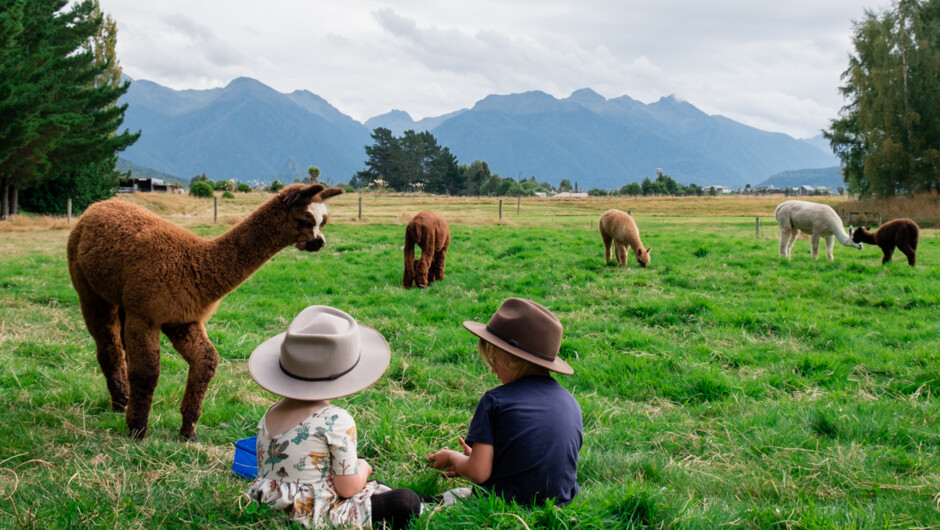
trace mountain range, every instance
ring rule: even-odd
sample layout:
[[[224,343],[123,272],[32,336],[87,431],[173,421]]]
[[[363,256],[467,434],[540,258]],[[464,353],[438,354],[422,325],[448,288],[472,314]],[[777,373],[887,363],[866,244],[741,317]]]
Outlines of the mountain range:
[[[718,115],[708,115],[689,103],[670,96],[648,105],[627,96],[607,99],[590,89],[580,89],[562,100],[540,91],[488,96],[470,108],[416,121],[399,109],[360,123],[306,89],[283,94],[256,80],[242,76],[222,88],[203,90],[174,90],[146,80],[134,80],[120,102],[128,104],[123,127],[143,131],[140,140],[120,155],[131,163],[178,177],[184,182],[203,172],[212,180],[234,179],[252,184],[264,184],[276,179],[286,183],[305,176],[308,165],[319,166],[322,181],[333,183],[346,182],[366,165],[365,146],[372,144],[371,131],[384,126],[400,137],[404,130],[430,131],[442,146],[447,146],[462,164],[484,159],[493,173],[512,178],[533,176],[540,182],[555,184],[567,178],[582,188],[615,189],[661,171],[683,184],[740,186],[757,184],[785,171],[835,167],[839,162],[820,139],[799,140],[782,133],[765,132]]]

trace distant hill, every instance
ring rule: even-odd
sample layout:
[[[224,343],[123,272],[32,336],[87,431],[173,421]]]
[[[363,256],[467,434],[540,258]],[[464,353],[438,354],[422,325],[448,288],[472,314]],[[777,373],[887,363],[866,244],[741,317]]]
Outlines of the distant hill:
[[[835,166],[826,168],[814,169],[792,170],[779,173],[758,184],[758,186],[768,186],[772,185],[779,188],[791,188],[803,185],[807,185],[815,187],[823,186],[828,187],[833,193],[840,187],[845,188],[841,166]]]
[[[121,155],[130,162],[187,180],[204,172],[212,180],[231,178],[254,184],[303,178],[309,165],[319,166],[323,182],[346,182],[366,165],[365,146],[372,144],[370,133],[377,127],[387,127],[398,137],[406,130],[429,131],[463,163],[485,160],[492,171],[504,177],[534,177],[541,182],[557,183],[566,178],[582,187],[615,189],[648,176],[655,178],[657,168],[684,184],[740,186],[758,183],[787,170],[833,167],[839,160],[811,140],[798,140],[784,134],[762,131],[720,116],[710,116],[688,103],[669,96],[648,105],[625,96],[608,100],[589,89],[578,90],[563,100],[539,91],[516,94],[487,96],[471,108],[417,121],[401,110],[370,118],[364,125],[346,115],[315,94],[306,90],[283,94],[251,78],[237,78],[223,88],[176,91],[145,80],[135,80],[121,101],[129,104],[123,127],[142,131],[141,138]]]
[[[151,179],[159,179],[165,182],[176,182],[184,185],[188,185],[188,181],[184,183],[179,177],[160,172],[149,168],[138,165],[123,158],[119,157],[116,164],[116,170],[120,172],[131,172],[131,176],[136,178]]]

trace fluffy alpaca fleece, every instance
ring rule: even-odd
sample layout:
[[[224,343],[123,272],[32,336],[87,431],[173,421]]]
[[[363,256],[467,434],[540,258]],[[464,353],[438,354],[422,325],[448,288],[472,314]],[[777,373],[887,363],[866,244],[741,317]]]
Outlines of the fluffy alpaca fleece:
[[[882,265],[891,260],[895,247],[907,256],[909,266],[914,266],[916,262],[916,252],[920,230],[918,225],[911,219],[902,218],[893,220],[883,224],[873,233],[864,228],[858,228],[853,232],[852,240],[857,243],[863,243],[874,244],[880,247],[883,253]]]
[[[287,187],[227,232],[209,241],[165,220],[136,205],[117,199],[96,203],[83,214],[69,236],[67,250],[69,270],[89,332],[96,342],[97,357],[110,393],[112,409],[126,412],[126,421],[132,438],[144,438],[147,430],[149,414],[160,371],[159,332],[163,332],[190,367],[180,410],[182,415],[181,438],[196,440],[195,426],[209,382],[214,376],[219,358],[203,327],[225,295],[237,287],[280,250],[291,244],[304,251],[318,251],[324,244],[322,229],[327,220],[326,199],[342,193],[340,188],[298,184]]]
[[[610,209],[603,213],[599,222],[599,229],[605,248],[605,262],[609,262],[611,258],[611,244],[614,244],[617,262],[621,266],[625,266],[627,261],[626,254],[626,246],[631,248],[638,263],[642,267],[646,267],[650,262],[650,252],[652,247],[643,248],[638,229],[632,217],[626,213],[615,209]]]
[[[843,228],[842,222],[837,213],[828,205],[798,200],[787,200],[778,205],[775,210],[775,216],[781,231],[779,250],[780,257],[790,258],[792,248],[800,232],[811,234],[812,259],[817,259],[820,238],[824,237],[826,241],[827,255],[829,261],[833,260],[834,239],[837,238],[842,245],[861,249],[862,245],[853,241]]]
[[[409,222],[406,228],[404,250],[404,271],[402,283],[405,288],[410,288],[414,285],[420,288],[426,287],[430,282],[443,280],[446,255],[450,241],[450,236],[448,224],[440,215],[427,211],[421,211]],[[421,257],[415,260],[415,244],[421,249]]]

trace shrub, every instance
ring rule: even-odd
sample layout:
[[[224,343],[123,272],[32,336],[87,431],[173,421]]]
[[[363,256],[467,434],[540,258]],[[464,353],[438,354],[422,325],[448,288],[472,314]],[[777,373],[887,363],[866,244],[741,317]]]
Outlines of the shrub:
[[[223,192],[222,197],[223,198],[227,199],[231,199],[235,197],[235,195],[230,191],[227,190]]]
[[[205,181],[198,181],[192,183],[189,190],[189,194],[195,197],[212,197],[214,193],[213,186],[209,182]]]
[[[285,187],[285,185],[278,180],[273,180],[270,186],[270,190],[275,193],[279,191]]]
[[[237,191],[241,192],[246,193],[251,191],[251,187],[247,184],[243,183],[239,183],[237,186]]]

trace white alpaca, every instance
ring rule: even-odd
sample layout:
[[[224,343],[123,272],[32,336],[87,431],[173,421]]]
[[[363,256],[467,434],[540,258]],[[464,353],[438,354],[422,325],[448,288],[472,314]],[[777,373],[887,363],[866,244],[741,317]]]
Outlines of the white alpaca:
[[[775,217],[780,227],[781,232],[779,250],[780,257],[790,258],[791,251],[800,231],[811,235],[812,258],[817,260],[820,237],[826,237],[827,255],[829,261],[833,261],[833,251],[834,239],[837,238],[842,245],[862,249],[862,244],[853,242],[851,236],[847,234],[837,213],[828,205],[798,200],[788,200],[778,205],[775,211]]]

